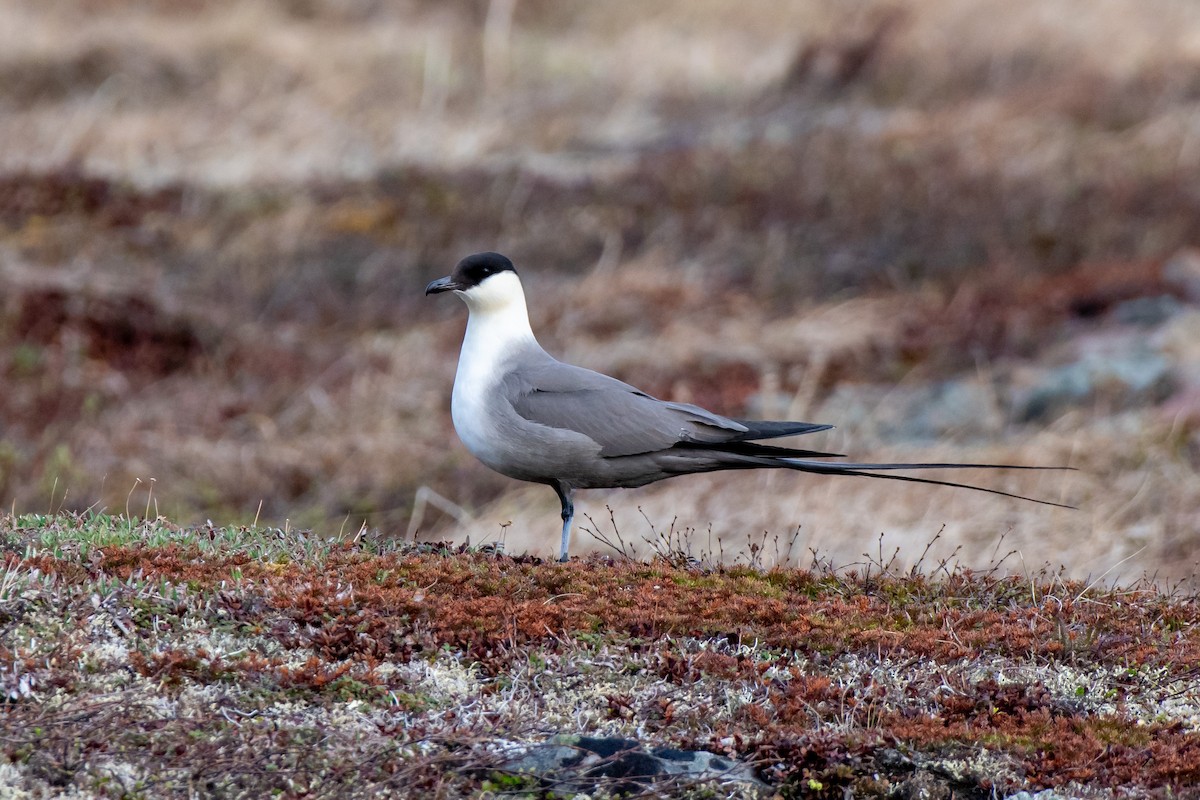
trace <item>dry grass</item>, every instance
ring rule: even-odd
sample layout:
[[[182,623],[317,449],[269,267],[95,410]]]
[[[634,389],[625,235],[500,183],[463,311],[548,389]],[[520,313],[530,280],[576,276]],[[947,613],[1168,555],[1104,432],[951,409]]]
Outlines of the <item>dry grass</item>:
[[[570,165],[580,148],[628,150],[675,123],[662,104],[702,102],[718,109],[773,90],[790,74],[790,86],[843,89],[882,107],[885,128],[928,125],[978,152],[985,164],[1009,160],[991,147],[1014,148],[1027,156],[1009,167],[1033,175],[1064,158],[1083,157],[1065,130],[1037,130],[1046,125],[1109,123],[1153,139],[1154,149],[1186,144],[1177,99],[1192,99],[1195,88],[1173,70],[1197,57],[1197,9],[1182,0],[1158,3],[1152,15],[1135,1],[1014,6],[997,1],[964,9],[952,3],[748,4],[670,2],[649,13],[637,3],[517,4],[514,20],[488,19],[486,4],[390,6],[366,3],[274,3],[261,0],[235,4],[191,3],[187,10],[124,3],[8,4],[1,42],[9,88],[6,99],[24,112],[5,116],[0,135],[6,168],[55,168],[71,157],[113,175],[145,181],[175,180],[236,186],[259,180],[365,177],[404,161],[467,166],[493,160]],[[855,47],[869,41],[889,18],[876,47],[855,60]],[[1057,106],[1075,117],[1059,121],[1046,106]]]

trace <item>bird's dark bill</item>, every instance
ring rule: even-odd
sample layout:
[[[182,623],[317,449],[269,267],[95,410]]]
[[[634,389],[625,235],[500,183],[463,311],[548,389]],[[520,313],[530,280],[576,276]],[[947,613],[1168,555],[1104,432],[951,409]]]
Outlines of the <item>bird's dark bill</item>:
[[[425,294],[427,295],[451,291],[461,288],[459,284],[454,280],[452,276],[446,276],[433,281],[428,284],[425,290]]]

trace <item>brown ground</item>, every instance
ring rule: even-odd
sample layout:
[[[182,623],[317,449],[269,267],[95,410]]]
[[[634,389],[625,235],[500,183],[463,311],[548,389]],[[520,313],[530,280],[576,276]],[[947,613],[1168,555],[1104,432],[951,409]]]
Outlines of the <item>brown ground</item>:
[[[1184,389],[1162,405],[1097,402],[1023,425],[997,407],[985,429],[914,443],[879,432],[887,398],[852,420],[835,399],[849,386],[911,387],[970,375],[987,385],[1060,358],[1063,344],[1103,333],[1119,301],[1163,293],[1161,262],[1200,239],[1200,11],[1192,2],[1034,2],[674,3],[513,3],[434,3],[361,0],[155,3],[17,1],[0,9],[0,497],[18,512],[94,507],[136,512],[155,506],[177,520],[266,521],[330,533],[366,525],[403,535],[422,485],[471,511],[472,522],[426,513],[423,536],[506,537],[509,553],[554,546],[557,524],[552,494],[489,474],[455,442],[447,406],[463,311],[453,301],[427,302],[420,289],[471,250],[501,249],[523,266],[543,343],[555,353],[670,396],[738,415],[765,407],[841,426],[819,444],[875,459],[978,459],[1073,464],[1082,472],[996,484],[1082,506],[1074,513],[942,490],[774,475],[713,476],[581,500],[603,535],[639,543],[653,531],[698,529],[692,547],[747,561],[766,530],[767,556],[804,563],[811,547],[842,565],[882,546],[909,562],[945,527],[933,551],[979,565],[1016,547],[1010,569],[1063,564],[1071,576],[1193,573],[1199,499],[1196,396]],[[1194,325],[1174,329],[1180,361],[1196,364]]]
[[[997,568],[975,573],[926,559],[912,572],[880,559],[838,572],[814,562],[802,570],[689,563],[669,547],[653,562],[591,556],[564,564],[453,549],[401,546],[366,531],[335,542],[270,528],[195,526],[95,515],[0,515],[0,794],[6,797],[195,798],[542,797],[537,780],[504,773],[505,753],[562,733],[634,739],[646,745],[707,750],[752,766],[766,792],[747,785],[646,787],[637,797],[992,798],[1053,788],[1052,798],[1194,798],[1200,775],[1200,619],[1196,596],[1137,587],[1086,586],[1047,571],[1002,578]]]

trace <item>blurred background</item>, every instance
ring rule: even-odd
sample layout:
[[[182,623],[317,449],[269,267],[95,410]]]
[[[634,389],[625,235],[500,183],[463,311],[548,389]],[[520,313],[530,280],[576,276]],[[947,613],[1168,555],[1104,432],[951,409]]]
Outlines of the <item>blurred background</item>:
[[[0,501],[17,513],[92,508],[167,515],[176,522],[284,524],[330,534],[366,526],[427,539],[504,540],[509,551],[553,552],[559,529],[554,492],[493,475],[467,454],[450,427],[449,397],[466,311],[455,298],[425,299],[422,287],[471,251],[500,249],[519,264],[541,343],[559,357],[619,376],[663,398],[697,402],[731,415],[801,418],[839,426],[804,444],[874,460],[980,460],[1077,466],[1080,472],[981,476],[988,485],[1081,506],[1076,513],[961,491],[876,481],[759,473],[698,476],[631,491],[583,493],[576,551],[607,550],[592,533],[649,555],[660,538],[685,534],[694,555],[806,565],[814,552],[840,565],[900,549],[899,562],[947,557],[1021,572],[1048,563],[1078,577],[1183,579],[1196,573],[1200,522],[1200,5],[1190,0],[673,2],[294,0],[9,0],[0,6]]]

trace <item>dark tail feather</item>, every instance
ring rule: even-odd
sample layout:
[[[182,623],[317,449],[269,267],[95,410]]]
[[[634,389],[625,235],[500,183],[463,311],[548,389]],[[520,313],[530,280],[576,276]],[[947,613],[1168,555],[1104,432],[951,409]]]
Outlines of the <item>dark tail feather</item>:
[[[726,441],[740,442],[807,434],[832,429],[833,425],[786,421],[743,420],[739,419],[734,421],[748,428],[747,432],[739,434]]]
[[[692,450],[714,450],[723,453],[752,457],[774,459],[803,458],[843,458],[843,454],[818,451],[787,448],[739,440],[711,443],[686,442],[676,446]]]
[[[1003,464],[941,462],[900,463],[866,463],[838,462],[834,464],[826,464],[822,462],[811,462],[798,458],[787,458],[802,467],[813,466],[830,466],[842,470],[903,470],[926,469],[994,469],[1075,471],[1075,467],[1061,466],[1038,466]],[[787,448],[773,448],[781,451]]]
[[[1073,509],[1078,507],[989,488],[957,482],[903,475],[881,474],[873,470],[944,469],[1011,469],[1034,470],[1071,470],[1075,468],[1058,466],[1046,467],[996,464],[934,463],[829,463],[792,458],[778,459],[776,464],[797,470],[816,474],[837,475],[850,475],[968,489],[1060,508]]]

